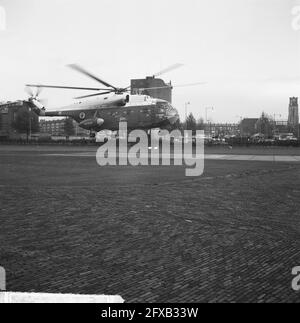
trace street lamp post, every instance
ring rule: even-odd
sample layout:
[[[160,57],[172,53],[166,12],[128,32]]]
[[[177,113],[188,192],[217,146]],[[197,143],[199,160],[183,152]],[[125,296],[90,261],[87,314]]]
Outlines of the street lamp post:
[[[28,112],[29,110],[29,138],[27,140],[29,139],[30,141],[32,134],[32,127],[31,112],[31,108],[29,108]],[[28,135],[28,132],[27,133]]]
[[[185,127],[187,131],[188,129],[187,130],[187,125],[188,111],[188,107],[190,104],[190,102],[186,102],[185,105]]]
[[[215,109],[212,107],[206,107],[205,110],[206,120],[206,124],[208,124],[208,111],[211,110],[213,111]],[[209,135],[211,135],[211,123],[209,123]]]
[[[239,135],[242,136],[242,126],[243,116],[236,116],[237,119],[238,117],[240,121],[239,124],[239,128],[238,126],[239,130]]]
[[[30,114],[30,139],[31,141],[32,133],[32,125],[31,112]]]
[[[185,118],[187,121],[188,113],[188,107],[190,104],[190,102],[186,102],[185,105]]]
[[[236,116],[236,119],[237,117],[240,121],[240,123],[243,119],[243,116]]]
[[[275,114],[274,112],[274,136],[276,133],[277,128],[276,117],[282,118],[280,117],[282,117],[281,114]]]

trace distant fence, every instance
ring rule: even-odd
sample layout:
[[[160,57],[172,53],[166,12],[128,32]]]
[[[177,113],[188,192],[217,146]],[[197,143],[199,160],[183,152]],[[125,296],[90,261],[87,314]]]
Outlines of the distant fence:
[[[210,147],[230,146],[263,147],[300,147],[300,140],[270,140],[254,141],[249,138],[238,137],[236,138],[231,138],[226,140],[226,142],[223,141],[205,140],[205,146]],[[95,145],[99,146],[104,144],[100,142],[96,142],[95,139],[81,139],[71,140],[61,139],[57,140],[41,138],[39,140],[35,139],[28,141],[24,139],[12,139],[0,138],[0,145],[54,145],[61,146],[91,146]]]
[[[231,138],[226,140],[226,144],[233,146],[251,146],[270,147],[274,146],[283,147],[300,147],[300,140],[254,140],[249,138],[239,137],[235,138]]]
[[[49,139],[34,140],[16,139],[0,139],[0,145],[66,145],[64,146],[73,145],[83,145],[81,146],[90,145],[95,145],[95,141],[91,140],[81,139],[83,140],[69,140],[71,141],[63,140],[53,140]]]

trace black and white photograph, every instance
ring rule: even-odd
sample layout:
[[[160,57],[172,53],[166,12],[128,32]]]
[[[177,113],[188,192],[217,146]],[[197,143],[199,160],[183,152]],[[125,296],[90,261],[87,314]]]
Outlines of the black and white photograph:
[[[300,303],[300,134],[299,115],[300,93],[300,0],[84,0],[0,0],[0,303],[93,303],[96,319],[197,319],[201,318],[200,303]]]

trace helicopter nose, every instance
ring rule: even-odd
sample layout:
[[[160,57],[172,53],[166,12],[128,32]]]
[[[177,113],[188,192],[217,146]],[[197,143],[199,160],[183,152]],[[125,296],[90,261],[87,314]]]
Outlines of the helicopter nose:
[[[177,116],[169,117],[168,119],[170,124],[173,125],[179,120],[179,116],[175,115]]]
[[[179,116],[178,112],[174,107],[172,110],[168,111],[167,117],[171,125],[173,125],[179,120]]]

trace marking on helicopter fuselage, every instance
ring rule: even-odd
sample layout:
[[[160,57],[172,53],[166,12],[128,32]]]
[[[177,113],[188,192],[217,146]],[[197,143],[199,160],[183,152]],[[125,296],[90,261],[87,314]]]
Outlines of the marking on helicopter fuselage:
[[[86,115],[84,112],[81,112],[79,115],[80,119],[83,120],[85,119]]]

